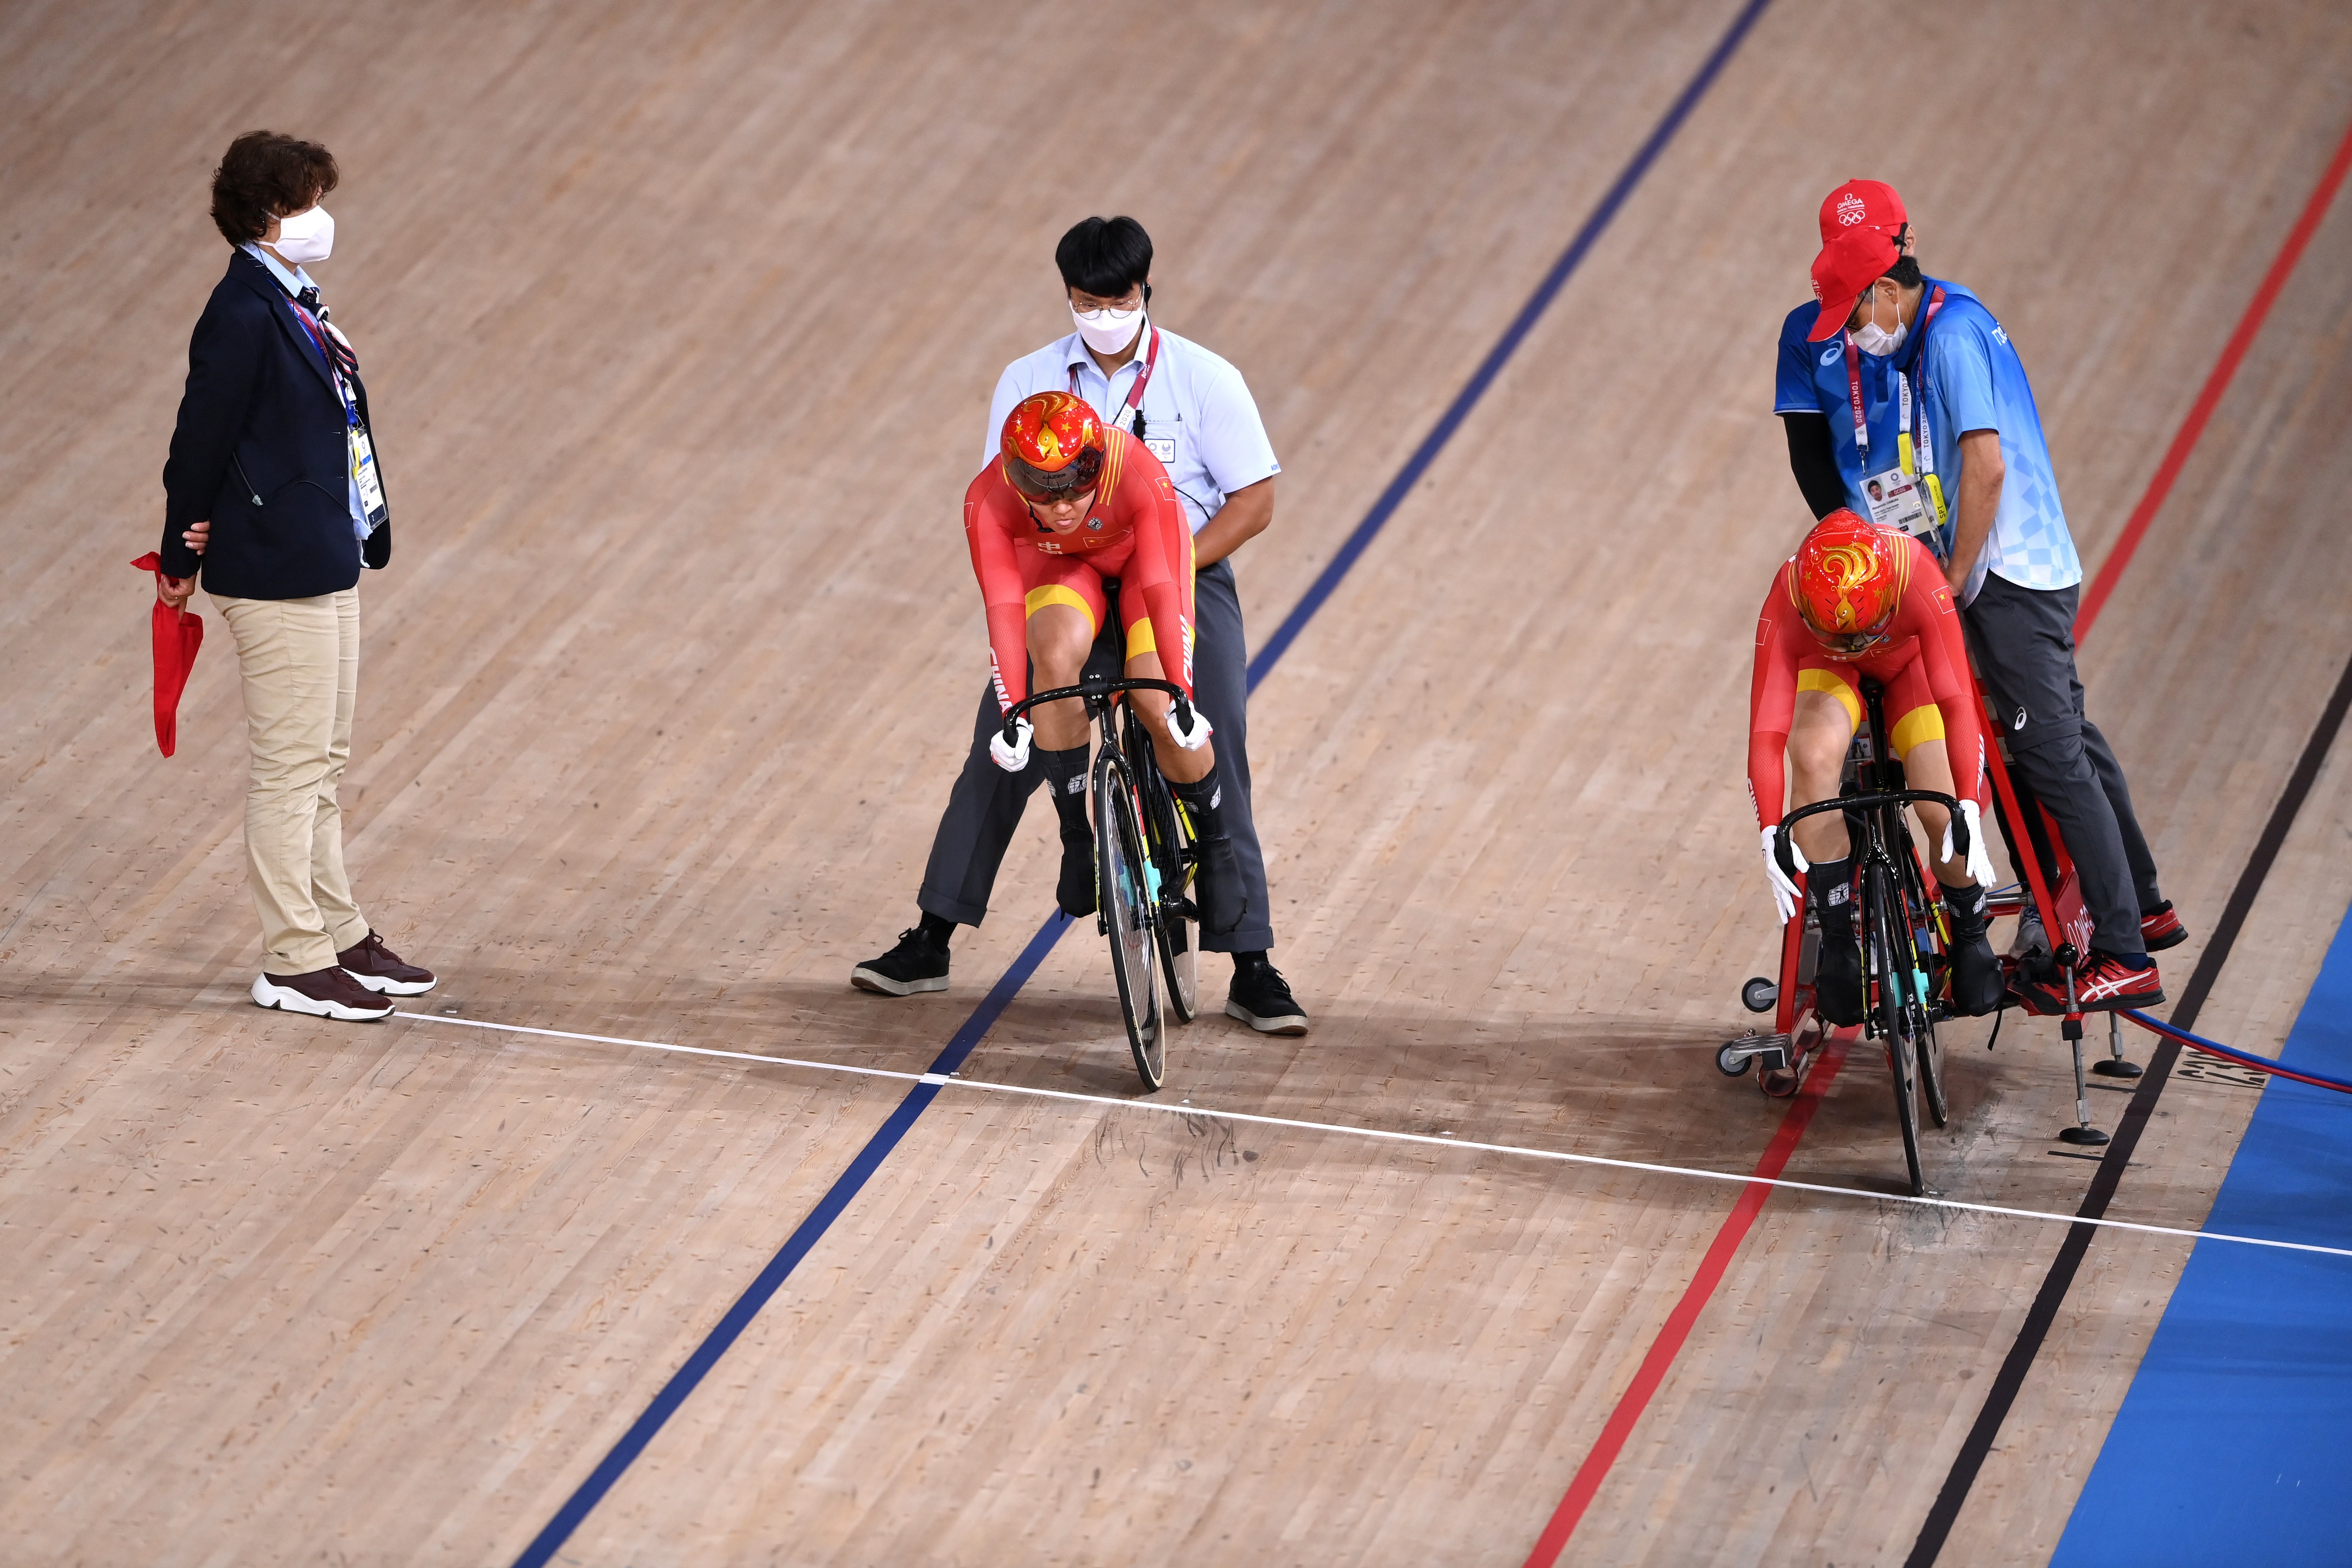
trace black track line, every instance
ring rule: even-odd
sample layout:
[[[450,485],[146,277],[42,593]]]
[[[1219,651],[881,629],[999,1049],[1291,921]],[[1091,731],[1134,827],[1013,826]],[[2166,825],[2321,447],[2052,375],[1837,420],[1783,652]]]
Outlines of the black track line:
[[[2058,1314],[2098,1226],[2071,1225],[2048,1272],[1906,1561],[1906,1568],[1928,1568],[1937,1562],[1976,1479]],[[2234,946],[2261,889],[2352,705],[2352,660],[2348,662],[2240,877],[2169,1021],[2181,1028],[2192,1028]],[[2084,1219],[2104,1217],[2182,1049],[2179,1042],[2164,1037],[2155,1051],[2076,1214]]]

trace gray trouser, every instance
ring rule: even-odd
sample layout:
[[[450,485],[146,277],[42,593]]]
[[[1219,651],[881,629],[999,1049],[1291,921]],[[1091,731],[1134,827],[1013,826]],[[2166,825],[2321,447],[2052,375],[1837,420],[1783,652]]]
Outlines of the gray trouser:
[[[1197,573],[1195,580],[1194,691],[1199,709],[1211,719],[1220,774],[1227,783],[1222,814],[1240,867],[1247,911],[1239,928],[1225,934],[1199,933],[1204,951],[1239,952],[1265,951],[1274,942],[1264,860],[1252,814],[1246,742],[1246,642],[1231,562],[1222,561]],[[969,752],[937,831],[918,901],[923,911],[961,924],[982,924],[999,868],[1031,795],[1044,779],[1042,763],[1035,759],[1017,775],[1000,769],[989,755],[989,739],[999,728],[1000,711],[992,685],[983,685]],[[1084,667],[1087,678],[1115,677],[1123,668],[1123,630],[1113,614]]]
[[[2011,779],[2046,878],[2052,862],[2041,837],[2036,803],[2047,809],[2074,862],[2097,948],[2121,955],[2145,952],[2138,919],[2162,901],[2154,859],[2136,817],[2123,771],[2102,733],[2085,716],[2084,690],[2076,670],[2073,632],[2080,589],[2032,590],[1988,573],[1977,597],[1963,612],[1964,627],[2010,752]],[[2021,846],[2011,843],[2011,861],[2021,864]]]

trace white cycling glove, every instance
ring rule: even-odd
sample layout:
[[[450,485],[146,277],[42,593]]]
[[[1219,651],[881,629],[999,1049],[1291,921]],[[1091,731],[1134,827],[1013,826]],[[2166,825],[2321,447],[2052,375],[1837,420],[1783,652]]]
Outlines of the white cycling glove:
[[[1025,769],[1030,760],[1033,734],[1033,727],[1029,720],[1024,717],[1014,721],[1015,742],[1009,745],[1005,742],[1001,725],[991,735],[990,751],[992,760],[1004,771],[1016,773]]]
[[[1784,924],[1797,913],[1801,896],[1798,886],[1781,868],[1775,853],[1779,827],[1765,827],[1761,833],[1761,848],[1770,889],[1780,921]],[[1799,873],[1810,869],[1809,863],[1791,837],[1790,843],[1790,860]]]
[[[1966,861],[1966,870],[1979,887],[1989,889],[1994,885],[1994,875],[1980,820],[1980,808],[1976,801],[1963,798],[1958,802],[1960,817],[1969,834],[1969,845]],[[1948,863],[1953,858],[1955,848],[1952,828],[1948,820],[1941,848],[1941,858]]]
[[[1192,708],[1193,721],[1192,728],[1188,730],[1182,726],[1177,714],[1171,710],[1170,717],[1170,736],[1180,749],[1187,752],[1198,750],[1213,734],[1213,727],[1196,705]]]

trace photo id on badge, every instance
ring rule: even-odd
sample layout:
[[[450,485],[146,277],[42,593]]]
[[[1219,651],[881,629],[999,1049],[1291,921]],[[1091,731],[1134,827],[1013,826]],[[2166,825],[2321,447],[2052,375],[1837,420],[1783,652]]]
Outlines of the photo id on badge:
[[[353,425],[348,431],[352,478],[357,485],[362,506],[371,529],[380,525],[389,513],[376,469],[372,446],[364,427]]]
[[[1914,477],[1896,467],[1868,476],[1863,488],[1872,521],[1879,525],[1896,528],[1909,534],[1919,535],[1931,531],[1936,525]]]

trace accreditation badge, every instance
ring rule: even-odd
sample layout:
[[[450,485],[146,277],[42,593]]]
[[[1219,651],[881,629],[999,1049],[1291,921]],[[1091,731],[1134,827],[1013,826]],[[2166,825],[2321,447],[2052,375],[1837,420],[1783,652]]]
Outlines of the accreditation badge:
[[[382,489],[370,438],[364,426],[355,424],[348,427],[352,478],[356,484],[368,527],[371,532],[388,518],[388,507]]]
[[[1897,467],[1867,476],[1864,484],[1864,493],[1873,522],[1916,536],[1932,532],[1937,526],[1914,476]]]

